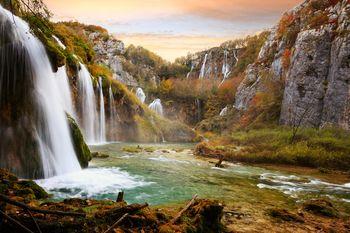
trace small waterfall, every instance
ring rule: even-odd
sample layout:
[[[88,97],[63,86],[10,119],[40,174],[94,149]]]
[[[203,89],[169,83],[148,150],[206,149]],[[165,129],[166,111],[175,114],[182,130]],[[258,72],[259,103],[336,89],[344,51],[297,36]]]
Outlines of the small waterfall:
[[[66,49],[66,46],[62,43],[60,39],[54,35],[52,36],[59,46],[64,50]]]
[[[223,64],[222,69],[223,79],[219,86],[221,86],[229,76],[231,72],[230,69],[230,67],[228,61],[228,56],[229,52],[225,49],[224,54]]]
[[[99,77],[99,86],[100,104],[100,114],[99,118],[100,122],[99,141],[99,143],[103,143],[106,142],[106,130],[105,121],[106,123],[105,114],[104,98],[103,91],[103,86],[102,79],[103,78]]]
[[[99,137],[98,139],[98,134],[99,124],[97,111],[96,104],[96,97],[95,95],[91,76],[85,65],[80,63],[80,69],[78,73],[79,92],[80,96],[81,104],[81,124],[85,138],[88,144],[93,144],[98,143]]]
[[[64,110],[74,118],[76,118],[75,110],[74,109],[72,100],[71,91],[65,66],[61,66],[63,67],[59,67],[57,72],[55,74],[55,78],[58,86],[61,91],[61,103],[64,108]]]
[[[114,96],[113,91],[111,85],[109,88],[109,113],[110,115],[109,124],[110,140],[112,141],[116,141],[119,139],[114,135],[116,135],[117,127],[117,114],[115,104]]]
[[[227,115],[228,113],[228,108],[226,105],[226,107],[222,109],[219,115],[220,116],[222,117]]]
[[[201,101],[198,99],[196,99],[195,101],[197,112],[196,110],[197,121],[200,122],[202,118],[201,105]]]
[[[159,115],[163,116],[163,107],[160,99],[155,99],[149,106],[149,108],[155,112]]]
[[[186,78],[188,79],[193,71],[194,67],[194,65],[192,62],[191,67],[191,68],[189,72],[187,73]]]
[[[145,102],[146,96],[142,88],[137,88],[136,95],[139,100],[143,103]]]
[[[206,52],[204,59],[201,69],[199,77],[199,79],[203,79],[205,77],[206,67],[207,59],[208,55]]]
[[[18,76],[17,72],[21,73],[25,66],[27,66],[27,75],[33,79],[33,93],[17,93],[17,95],[22,95],[25,97],[34,97],[34,101],[28,101],[34,106],[24,106],[27,108],[35,108],[36,114],[23,116],[25,118],[35,118],[33,127],[37,138],[43,171],[43,175],[47,177],[75,171],[81,169],[75,153],[65,112],[65,108],[62,104],[62,94],[58,85],[55,80],[55,76],[45,49],[41,42],[32,34],[28,24],[18,17],[0,6],[0,32],[2,45],[0,62],[1,66],[1,81],[0,92],[11,90],[6,90],[7,86],[3,86],[2,82],[14,82],[14,88],[20,88],[32,81],[24,79],[22,83],[16,83]],[[34,155],[25,155],[17,154],[15,158],[20,162],[20,156],[27,158],[27,163],[31,163]],[[11,154],[1,154],[0,158],[10,158]],[[10,70],[11,65],[10,62],[15,62],[17,66]],[[10,77],[14,80],[2,80]],[[26,153],[23,147],[20,153]],[[18,144],[18,148],[26,145]],[[1,147],[2,152],[6,149]],[[2,141],[8,138],[1,138]],[[30,124],[31,121],[26,121]],[[26,168],[21,169],[26,171]]]

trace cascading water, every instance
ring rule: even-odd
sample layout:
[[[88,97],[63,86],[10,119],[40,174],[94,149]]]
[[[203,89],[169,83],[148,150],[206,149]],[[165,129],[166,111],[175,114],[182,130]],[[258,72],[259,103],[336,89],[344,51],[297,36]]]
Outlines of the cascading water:
[[[227,115],[228,111],[228,107],[226,105],[226,107],[222,109],[219,115],[220,116],[222,117]]]
[[[191,68],[189,72],[187,73],[186,78],[188,79],[193,71],[194,67],[194,64],[191,64]]]
[[[102,79],[103,78],[99,77],[99,86],[100,104],[100,116],[99,118],[100,122],[99,139],[99,143],[103,143],[106,142],[106,130],[105,121],[106,123],[105,114],[104,98],[103,91],[103,86]]]
[[[117,122],[117,114],[116,109],[114,96],[113,91],[111,85],[109,88],[109,112],[110,116],[109,121],[109,126],[110,138],[108,138],[112,141],[117,141],[118,139],[116,135],[118,125]]]
[[[229,53],[226,49],[224,52],[224,56],[222,69],[223,79],[219,86],[221,86],[229,76],[231,72],[230,69],[230,67],[228,63],[228,55]]]
[[[27,166],[35,160],[35,155],[27,154],[24,146],[29,146],[16,143],[15,147],[22,147],[19,150],[13,149],[13,145],[1,145],[1,165],[13,170],[19,174],[30,177],[36,176],[47,177],[75,171],[81,169],[74,150],[67,120],[65,113],[65,108],[62,104],[62,97],[58,84],[55,80],[55,75],[52,70],[50,62],[45,49],[41,42],[32,34],[28,24],[18,17],[0,6],[0,26],[1,56],[0,60],[1,70],[0,83],[1,103],[12,102],[11,98],[20,95],[22,100],[14,103],[16,105],[24,101],[32,106],[22,106],[29,110],[23,113],[29,114],[20,116],[19,125],[32,124],[30,134],[34,137],[36,141],[32,147],[38,146],[38,151],[40,154],[40,163],[41,167],[34,167],[33,170],[42,170],[42,172],[29,171],[25,171]],[[11,135],[1,131],[2,141],[19,142],[17,141],[11,141]],[[6,130],[12,130],[22,136],[25,129],[18,127],[11,129]],[[8,159],[15,159],[15,168],[9,167],[13,161],[3,162]],[[15,95],[10,96],[5,99],[3,93],[14,92]],[[17,151],[15,155],[7,153],[5,147],[10,148],[10,152]],[[8,122],[1,121],[2,127],[9,127]],[[15,106],[9,106],[14,109],[23,107]],[[15,94],[18,87],[21,92]],[[9,90],[9,83],[13,89]],[[16,161],[23,164],[21,165],[16,164]],[[18,116],[12,115],[11,117],[18,118]],[[22,89],[29,92],[22,92]],[[26,157],[28,161],[23,161]],[[23,79],[27,77],[31,79]],[[17,82],[21,79],[22,82]]]
[[[66,48],[66,47],[59,38],[54,35],[52,36],[57,43],[61,48],[65,50]]]
[[[149,108],[155,112],[159,115],[163,116],[163,107],[160,99],[155,99],[149,106]]]
[[[145,102],[146,96],[142,88],[137,88],[136,95],[139,100],[143,103]]]
[[[55,74],[55,79],[59,88],[61,91],[61,103],[64,108],[64,110],[74,118],[76,118],[75,110],[74,109],[72,100],[71,91],[65,66],[61,67],[59,67],[58,70]]]
[[[205,77],[206,67],[207,60],[208,56],[208,54],[205,54],[205,55],[201,69],[199,77],[199,79],[203,79]]]
[[[94,144],[99,143],[99,124],[97,111],[96,104],[96,97],[95,95],[91,76],[85,65],[80,63],[80,69],[78,73],[79,90],[81,102],[81,124],[85,138],[88,144]]]

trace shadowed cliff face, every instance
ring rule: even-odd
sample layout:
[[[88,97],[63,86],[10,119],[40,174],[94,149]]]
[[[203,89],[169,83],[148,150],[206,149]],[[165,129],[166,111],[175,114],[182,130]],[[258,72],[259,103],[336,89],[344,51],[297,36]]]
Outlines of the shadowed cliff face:
[[[8,168],[22,177],[35,177],[42,176],[41,163],[36,138],[34,125],[37,119],[37,115],[33,106],[34,102],[33,94],[34,86],[33,75],[28,53],[22,43],[15,41],[16,34],[12,25],[13,23],[0,14],[0,95],[0,166]]]
[[[257,61],[248,67],[245,78],[241,84],[236,95],[235,106],[242,110],[248,109],[257,93],[270,91],[264,84],[263,80],[267,78],[271,83],[285,80],[285,86],[280,119],[281,124],[294,125],[301,121],[301,125],[320,127],[328,125],[333,125],[346,129],[350,129],[350,80],[350,36],[349,32],[350,26],[350,6],[347,0],[332,1],[320,0],[308,0],[295,8],[285,13],[278,25],[273,28],[270,36],[261,50]]]

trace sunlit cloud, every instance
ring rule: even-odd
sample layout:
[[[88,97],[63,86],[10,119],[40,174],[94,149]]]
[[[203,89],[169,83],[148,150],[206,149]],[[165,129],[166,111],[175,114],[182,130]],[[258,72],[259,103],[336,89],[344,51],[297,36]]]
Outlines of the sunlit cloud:
[[[54,15],[54,20],[77,20],[84,23],[101,25],[129,44],[141,45],[156,52],[168,60],[172,60],[176,57],[183,56],[190,52],[195,52],[210,47],[217,46],[225,40],[236,38],[269,28],[275,24],[283,12],[303,1],[301,0],[44,0]]]

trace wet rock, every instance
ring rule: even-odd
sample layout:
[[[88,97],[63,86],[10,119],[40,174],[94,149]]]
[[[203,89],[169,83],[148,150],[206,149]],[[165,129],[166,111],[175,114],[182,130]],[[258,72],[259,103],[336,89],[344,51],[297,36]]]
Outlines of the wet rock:
[[[304,221],[303,217],[299,215],[295,214],[292,213],[287,210],[283,209],[272,209],[268,211],[268,215],[269,215],[274,218],[280,220],[291,222],[296,222],[303,223]]]
[[[95,152],[91,153],[91,154],[93,158],[97,158],[104,159],[102,158],[107,158],[110,156],[108,154],[104,154],[99,152]]]
[[[311,200],[303,204],[303,209],[314,214],[319,215],[326,217],[337,217],[339,216],[339,212],[338,211],[333,205],[330,201],[322,199],[318,199],[314,200]]]
[[[73,118],[67,115],[70,130],[74,148],[81,167],[85,168],[88,167],[89,160],[90,162],[92,158],[90,150],[86,143],[80,130],[79,127]]]

